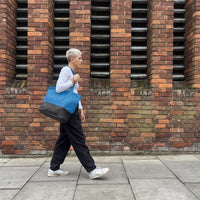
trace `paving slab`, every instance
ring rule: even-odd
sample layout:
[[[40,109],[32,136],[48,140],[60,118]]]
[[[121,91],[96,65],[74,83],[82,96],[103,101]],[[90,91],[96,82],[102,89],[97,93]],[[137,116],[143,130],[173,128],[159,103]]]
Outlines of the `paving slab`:
[[[3,163],[5,163],[11,159],[7,158],[0,158],[0,162]]]
[[[159,159],[163,161],[198,161],[198,158],[193,155],[166,155],[164,156],[158,156]]]
[[[200,183],[200,161],[178,161],[180,162],[174,161],[164,161],[165,165],[183,182],[189,182],[193,183],[198,182]]]
[[[199,154],[197,155],[194,156],[197,157],[200,161],[200,155]]]
[[[106,175],[98,179],[92,180],[91,181],[88,177],[88,173],[83,169],[81,170],[81,174],[79,178],[78,184],[113,184],[127,184],[128,182],[123,165],[121,164],[123,163],[110,163],[104,164],[106,163],[101,164],[95,163],[98,165],[96,166],[104,167],[108,167],[110,170]]]
[[[12,200],[12,199],[16,194],[19,190],[1,190],[0,188],[0,200]]]
[[[77,156],[68,156],[66,157],[64,162],[79,162],[79,160]],[[46,161],[50,162],[52,158],[53,157],[49,157],[49,159],[48,157]]]
[[[45,162],[37,172],[30,180],[31,181],[47,181],[64,180],[68,180],[75,181],[77,180],[80,173],[81,168],[81,164],[78,162],[66,162],[61,165],[61,168],[70,172],[70,174],[66,176],[49,177],[48,178],[47,173],[50,165],[49,162]]]
[[[48,177],[47,174],[51,158],[4,158],[0,159],[0,200],[26,200],[39,199],[48,200],[55,199],[80,200],[84,199],[91,200],[105,200],[115,199],[124,200],[128,199],[135,200],[200,200],[200,155],[192,154],[194,155],[177,155],[155,156],[94,156],[94,159],[97,165],[101,167],[109,167],[110,171],[102,178],[94,180],[89,180],[88,174],[81,165],[76,156],[72,157],[66,157],[65,161],[61,168],[70,171],[70,175],[61,177]]]
[[[157,156],[121,156],[121,159],[124,160],[153,160],[157,159]]]
[[[32,158],[14,158],[16,159],[11,159],[6,162],[4,166],[37,166],[43,164],[46,160],[48,158],[36,158],[38,159]]]
[[[1,167],[0,170],[0,189],[8,189],[14,188],[12,189],[22,188],[24,184],[28,181],[33,174],[38,170],[39,166],[35,167]]]
[[[93,158],[95,161],[96,162],[107,162],[105,163],[110,162],[121,162],[121,157],[119,156],[93,156]],[[66,157],[65,162],[75,162],[73,161],[77,162],[80,162],[77,156],[72,157],[68,156],[70,157]],[[49,161],[51,160],[50,158]]]
[[[187,189],[182,183],[175,179],[130,179],[130,182],[134,193],[137,200],[198,200],[192,192]]]
[[[200,183],[192,183],[190,184],[186,184],[187,187],[200,199]]]
[[[14,199],[15,200],[65,200],[72,200],[73,198],[74,193],[76,185],[76,182],[72,181],[61,181],[57,182],[31,182],[27,183],[23,189],[18,193]]]
[[[76,191],[74,200],[135,200],[130,185],[126,184],[122,185],[78,185]]]
[[[126,171],[128,178],[175,178],[175,176],[158,160],[123,160]]]
[[[105,163],[109,162],[110,163],[117,163],[121,162],[121,157],[119,156],[97,156],[93,157],[93,158],[97,164],[97,162]]]

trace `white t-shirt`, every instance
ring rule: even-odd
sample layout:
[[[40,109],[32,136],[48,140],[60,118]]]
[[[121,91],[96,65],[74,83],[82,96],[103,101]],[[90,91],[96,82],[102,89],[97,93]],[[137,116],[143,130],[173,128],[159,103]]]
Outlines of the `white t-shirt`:
[[[63,67],[60,72],[59,77],[57,81],[56,88],[56,92],[58,93],[62,92],[66,90],[70,90],[70,89],[73,85],[72,78],[73,80],[73,74],[70,68],[66,66],[67,67]],[[78,82],[77,82],[74,87],[73,92],[78,94],[78,90],[79,86]],[[81,101],[79,101],[79,109],[82,109]]]

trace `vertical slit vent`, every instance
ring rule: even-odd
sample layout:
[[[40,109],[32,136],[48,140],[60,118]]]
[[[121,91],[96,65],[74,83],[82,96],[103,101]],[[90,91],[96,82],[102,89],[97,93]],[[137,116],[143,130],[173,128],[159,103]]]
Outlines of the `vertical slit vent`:
[[[174,0],[174,32],[173,51],[173,80],[177,81],[181,81],[185,79],[184,72],[184,57],[185,43],[184,45],[185,40],[184,36],[185,32],[185,0]]]
[[[54,0],[54,46],[54,59],[53,78],[55,80],[57,80],[59,73],[61,69],[64,65],[67,65],[66,52],[69,48],[69,0]]]
[[[16,29],[17,33],[17,37],[16,56],[16,79],[21,80],[26,80],[27,78],[27,30],[28,20],[27,15],[28,9],[27,0],[17,0],[17,17],[16,19],[17,25]]]
[[[132,3],[132,45],[131,49],[132,53],[131,58],[131,79],[138,80],[146,79],[147,77],[147,24],[148,20],[147,19],[148,1],[146,0],[133,0]]]
[[[91,21],[91,77],[94,78],[109,78],[110,74],[110,0],[106,0],[102,1],[98,0],[92,0]]]

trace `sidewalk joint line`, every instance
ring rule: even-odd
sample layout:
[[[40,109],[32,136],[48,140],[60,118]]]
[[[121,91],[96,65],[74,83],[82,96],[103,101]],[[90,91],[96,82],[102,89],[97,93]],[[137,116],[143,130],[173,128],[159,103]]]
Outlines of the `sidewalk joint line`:
[[[134,192],[132,187],[130,183],[130,179],[129,179],[124,165],[123,158],[122,161],[122,165],[124,169],[126,177],[126,178],[128,181],[128,183],[131,189],[134,199],[137,200]]]

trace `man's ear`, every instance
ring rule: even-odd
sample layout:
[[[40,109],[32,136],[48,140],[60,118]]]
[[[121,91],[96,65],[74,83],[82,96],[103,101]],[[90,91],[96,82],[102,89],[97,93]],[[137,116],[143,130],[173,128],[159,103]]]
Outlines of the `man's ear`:
[[[73,62],[74,58],[75,57],[71,57],[70,63],[71,62]]]

